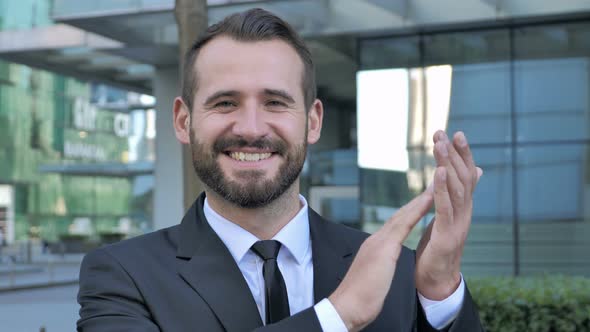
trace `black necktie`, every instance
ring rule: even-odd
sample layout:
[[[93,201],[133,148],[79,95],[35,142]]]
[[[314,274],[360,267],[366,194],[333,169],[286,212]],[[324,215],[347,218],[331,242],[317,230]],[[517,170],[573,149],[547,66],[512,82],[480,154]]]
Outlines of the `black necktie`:
[[[291,315],[290,314],[287,291],[283,278],[277,263],[277,257],[281,246],[280,242],[273,240],[257,241],[251,248],[254,253],[264,260],[263,270],[263,274],[265,285],[266,322],[266,324],[270,324],[275,323]]]

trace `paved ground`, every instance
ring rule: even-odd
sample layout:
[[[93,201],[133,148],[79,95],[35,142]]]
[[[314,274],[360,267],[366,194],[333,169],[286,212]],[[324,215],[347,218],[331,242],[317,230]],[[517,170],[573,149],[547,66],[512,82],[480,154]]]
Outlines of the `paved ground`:
[[[78,318],[78,312],[79,306],[76,301],[76,296],[78,289],[77,285],[57,287],[0,293],[0,330],[4,332],[39,332],[41,327],[45,327],[45,332],[64,332],[75,331],[75,323]]]
[[[23,264],[18,261],[14,262],[8,255],[1,257],[0,262],[0,332],[38,332],[44,327],[46,332],[62,332],[75,331],[75,323],[78,318],[78,312],[79,306],[76,301],[78,287],[77,283],[82,255],[78,254],[59,255],[45,254],[35,254],[29,264]],[[60,284],[67,284],[67,286],[55,286]]]

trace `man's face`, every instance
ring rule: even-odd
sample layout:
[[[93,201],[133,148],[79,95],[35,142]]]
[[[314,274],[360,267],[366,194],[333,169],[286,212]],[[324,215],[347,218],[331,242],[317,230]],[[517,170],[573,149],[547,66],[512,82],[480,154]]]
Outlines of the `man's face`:
[[[312,107],[309,127],[315,133],[308,134],[308,115],[305,108],[302,86],[303,64],[295,50],[285,42],[278,40],[255,42],[239,42],[227,37],[218,37],[207,44],[201,49],[195,65],[198,79],[193,105],[189,134],[194,168],[200,179],[212,190],[225,199],[241,207],[254,208],[266,205],[281,195],[297,180],[305,159],[307,144],[317,141],[319,134],[317,115],[318,101]],[[319,124],[321,128],[321,109]]]

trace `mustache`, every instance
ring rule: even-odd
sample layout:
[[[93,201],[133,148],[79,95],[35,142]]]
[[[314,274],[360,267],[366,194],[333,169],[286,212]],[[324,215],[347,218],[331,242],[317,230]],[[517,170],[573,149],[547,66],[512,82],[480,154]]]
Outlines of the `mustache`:
[[[287,148],[287,144],[283,141],[279,139],[260,138],[255,140],[250,141],[242,138],[234,137],[223,137],[216,140],[213,145],[213,151],[216,153],[225,153],[225,151],[231,148],[244,148],[246,147],[269,150],[280,155],[282,155],[286,152]]]

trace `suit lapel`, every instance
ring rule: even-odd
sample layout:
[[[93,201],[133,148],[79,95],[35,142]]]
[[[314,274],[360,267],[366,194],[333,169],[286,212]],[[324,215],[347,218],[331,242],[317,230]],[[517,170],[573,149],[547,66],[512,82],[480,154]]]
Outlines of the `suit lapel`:
[[[180,236],[177,257],[184,260],[190,259],[178,270],[181,276],[203,299],[210,307],[224,327],[227,332],[252,330],[263,325],[256,305],[249,288],[231,254],[217,235],[210,227],[206,220],[202,209],[205,197],[203,193],[185,215],[180,227]]]
[[[310,230],[312,243],[314,282],[314,299],[316,303],[329,296],[337,287],[346,273],[350,265],[352,258],[353,250],[349,248],[344,238],[338,238],[339,232],[335,232],[332,228],[337,227],[324,219],[311,209],[309,209],[309,214]]]

